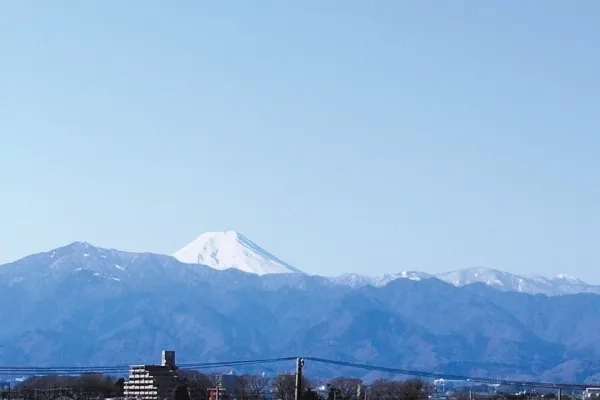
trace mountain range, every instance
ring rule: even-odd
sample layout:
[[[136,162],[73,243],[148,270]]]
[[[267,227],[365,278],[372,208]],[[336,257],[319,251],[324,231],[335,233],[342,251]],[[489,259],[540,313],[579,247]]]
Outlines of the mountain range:
[[[392,281],[398,279],[420,280],[430,278],[435,278],[446,282],[458,287],[481,283],[499,290],[535,294],[543,294],[551,296],[567,294],[584,293],[591,293],[600,294],[600,285],[593,285],[576,278],[562,274],[552,278],[540,276],[523,276],[488,268],[470,268],[437,274],[431,274],[415,271],[405,271],[394,274],[389,274],[379,277],[372,277],[356,274],[346,274],[330,278],[332,282],[356,287],[368,285],[375,286],[383,286]]]
[[[463,286],[478,283],[482,283],[500,290],[537,294],[556,295],[580,293],[595,293],[600,294],[600,285],[589,284],[579,279],[562,274],[552,278],[540,276],[522,276],[487,268],[469,268],[460,270],[437,274],[431,274],[415,271],[407,271],[376,277],[367,276],[350,273],[328,278],[331,282],[356,287],[369,285],[379,287],[397,279],[403,279],[420,280],[428,278],[436,278],[456,286]],[[206,232],[172,255],[177,259],[184,263],[205,265],[218,270],[223,270],[231,268],[260,275],[286,273],[302,273],[302,271],[282,261],[240,233],[232,231]]]
[[[600,328],[600,296],[593,293],[595,287],[565,276],[552,279],[524,278],[491,270],[469,270],[435,276],[410,271],[375,279],[348,274],[338,278],[310,276],[271,255],[239,233],[205,234],[172,256],[105,249],[79,242],[0,266],[0,366],[108,365],[153,362],[163,348],[177,350],[179,362],[200,362],[301,355],[427,371],[466,375],[569,382],[597,382],[600,378],[600,344],[596,338]],[[331,375],[360,373],[315,365],[307,366],[307,374]],[[290,372],[294,365],[275,367],[271,372]],[[273,264],[279,273],[271,273]]]

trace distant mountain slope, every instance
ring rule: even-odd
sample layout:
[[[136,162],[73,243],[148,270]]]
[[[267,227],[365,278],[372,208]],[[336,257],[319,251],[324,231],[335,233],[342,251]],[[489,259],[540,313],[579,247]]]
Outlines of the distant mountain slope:
[[[519,292],[533,294],[543,294],[552,296],[565,294],[588,293],[600,294],[600,286],[588,284],[579,279],[565,275],[560,275],[554,278],[521,276],[497,270],[485,268],[468,268],[434,275],[412,271],[407,271],[394,274],[388,274],[381,277],[369,277],[356,274],[347,274],[330,278],[332,282],[357,287],[368,285],[377,286],[382,286],[396,279],[405,279],[418,280],[430,278],[436,278],[456,286],[464,286],[479,283],[504,291]]]
[[[222,270],[233,268],[246,272],[261,275],[277,273],[302,273],[301,271],[280,260],[262,248],[240,233],[233,231],[224,232],[208,232],[201,235],[196,239],[172,255],[182,263],[203,264],[215,269]]]
[[[180,362],[210,361],[302,355],[457,374],[526,379],[549,377],[558,380],[592,380],[600,376],[600,343],[596,340],[600,326],[600,295],[584,294],[547,297],[498,290],[480,283],[458,287],[438,279],[404,274],[415,279],[396,279],[378,287],[367,285],[356,288],[334,283],[325,278],[300,274],[250,274],[234,269],[218,270],[201,265],[184,264],[169,256],[130,253],[97,248],[85,243],[76,243],[45,253],[37,254],[0,267],[0,358],[2,365],[107,365],[152,362],[162,348],[176,349]],[[358,373],[313,365],[306,369],[312,374],[332,375]],[[294,369],[291,365],[271,371],[278,372]]]
[[[555,295],[581,293],[600,293],[600,286],[588,284],[577,278],[571,277],[567,275],[559,275],[553,278],[549,278],[538,276],[521,276],[497,270],[485,268],[470,268],[436,275],[437,278],[445,281],[457,286],[464,286],[479,282],[496,288],[500,290],[539,294]]]
[[[353,273],[351,273],[329,278],[333,282],[339,284],[347,285],[355,288],[368,285],[379,287],[388,284],[388,283],[397,279],[407,279],[417,281],[434,277],[434,276],[423,272],[411,271],[405,271],[397,273],[384,275],[380,277],[371,277]]]

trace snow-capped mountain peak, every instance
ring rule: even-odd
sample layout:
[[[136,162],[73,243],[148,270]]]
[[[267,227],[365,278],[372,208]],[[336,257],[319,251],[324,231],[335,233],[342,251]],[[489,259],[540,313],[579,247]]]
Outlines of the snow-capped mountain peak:
[[[563,274],[550,278],[539,276],[532,277],[518,275],[498,270],[481,267],[476,267],[430,275],[422,272],[408,271],[376,277],[371,277],[354,274],[347,274],[336,277],[330,278],[332,282],[353,287],[371,285],[376,287],[383,286],[392,281],[398,279],[420,280],[430,278],[436,278],[458,287],[478,283],[482,283],[502,291],[527,293],[534,294],[557,295],[580,293],[600,293],[600,285],[591,285],[578,278]]]
[[[369,285],[377,287],[383,286],[392,281],[399,279],[406,279],[416,281],[432,278],[432,275],[423,272],[413,271],[403,271],[401,272],[392,274],[388,274],[378,277],[370,277],[354,273],[349,273],[334,277],[329,278],[332,282],[352,287],[359,287]]]
[[[571,284],[576,285],[584,285],[587,283],[580,279],[566,274],[559,274],[552,280],[556,281],[560,281]]]
[[[184,263],[205,265],[215,269],[222,270],[234,268],[250,273],[261,275],[277,273],[301,273],[303,272],[282,261],[265,250],[240,233],[233,231],[222,231],[218,232],[208,232],[204,233],[184,247],[173,254],[176,259]]]
[[[479,282],[487,285],[496,287],[500,289],[511,287],[519,288],[524,283],[521,277],[501,271],[482,267],[475,267],[439,274],[438,273],[437,278],[443,280],[456,286],[463,286]]]
[[[463,286],[475,283],[483,283],[501,290],[537,294],[556,295],[588,292],[599,293],[600,287],[595,285],[591,285],[578,278],[563,274],[561,274],[553,278],[549,278],[541,276],[524,276],[487,268],[470,268],[436,275],[437,278],[443,280],[456,286]]]

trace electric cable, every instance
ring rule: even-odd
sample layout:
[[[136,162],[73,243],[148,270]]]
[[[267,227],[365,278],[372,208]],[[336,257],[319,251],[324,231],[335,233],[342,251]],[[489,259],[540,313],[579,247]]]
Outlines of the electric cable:
[[[177,364],[178,369],[196,370],[238,366],[247,366],[291,361],[301,358],[308,361],[342,367],[389,373],[422,378],[451,380],[485,384],[519,386],[535,388],[544,388],[584,390],[589,386],[578,383],[558,383],[488,378],[433,372],[419,371],[373,365],[347,362],[315,357],[279,357],[277,358],[212,362],[198,362]],[[112,366],[49,366],[45,367],[25,366],[0,366],[0,376],[23,376],[32,375],[41,376],[64,375],[105,374],[114,374],[125,373],[130,370],[131,365],[114,365]]]

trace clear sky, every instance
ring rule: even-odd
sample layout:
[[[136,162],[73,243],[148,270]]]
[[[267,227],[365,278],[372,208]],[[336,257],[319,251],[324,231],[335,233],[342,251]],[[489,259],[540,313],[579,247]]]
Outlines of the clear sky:
[[[600,284],[600,1],[397,1],[391,0],[263,1],[114,1],[0,2],[0,263],[77,241],[126,250],[171,253],[205,231],[236,229],[287,262],[308,272],[330,275],[345,272],[376,274],[406,270],[437,272],[479,265],[518,273],[552,275],[563,272]]]

